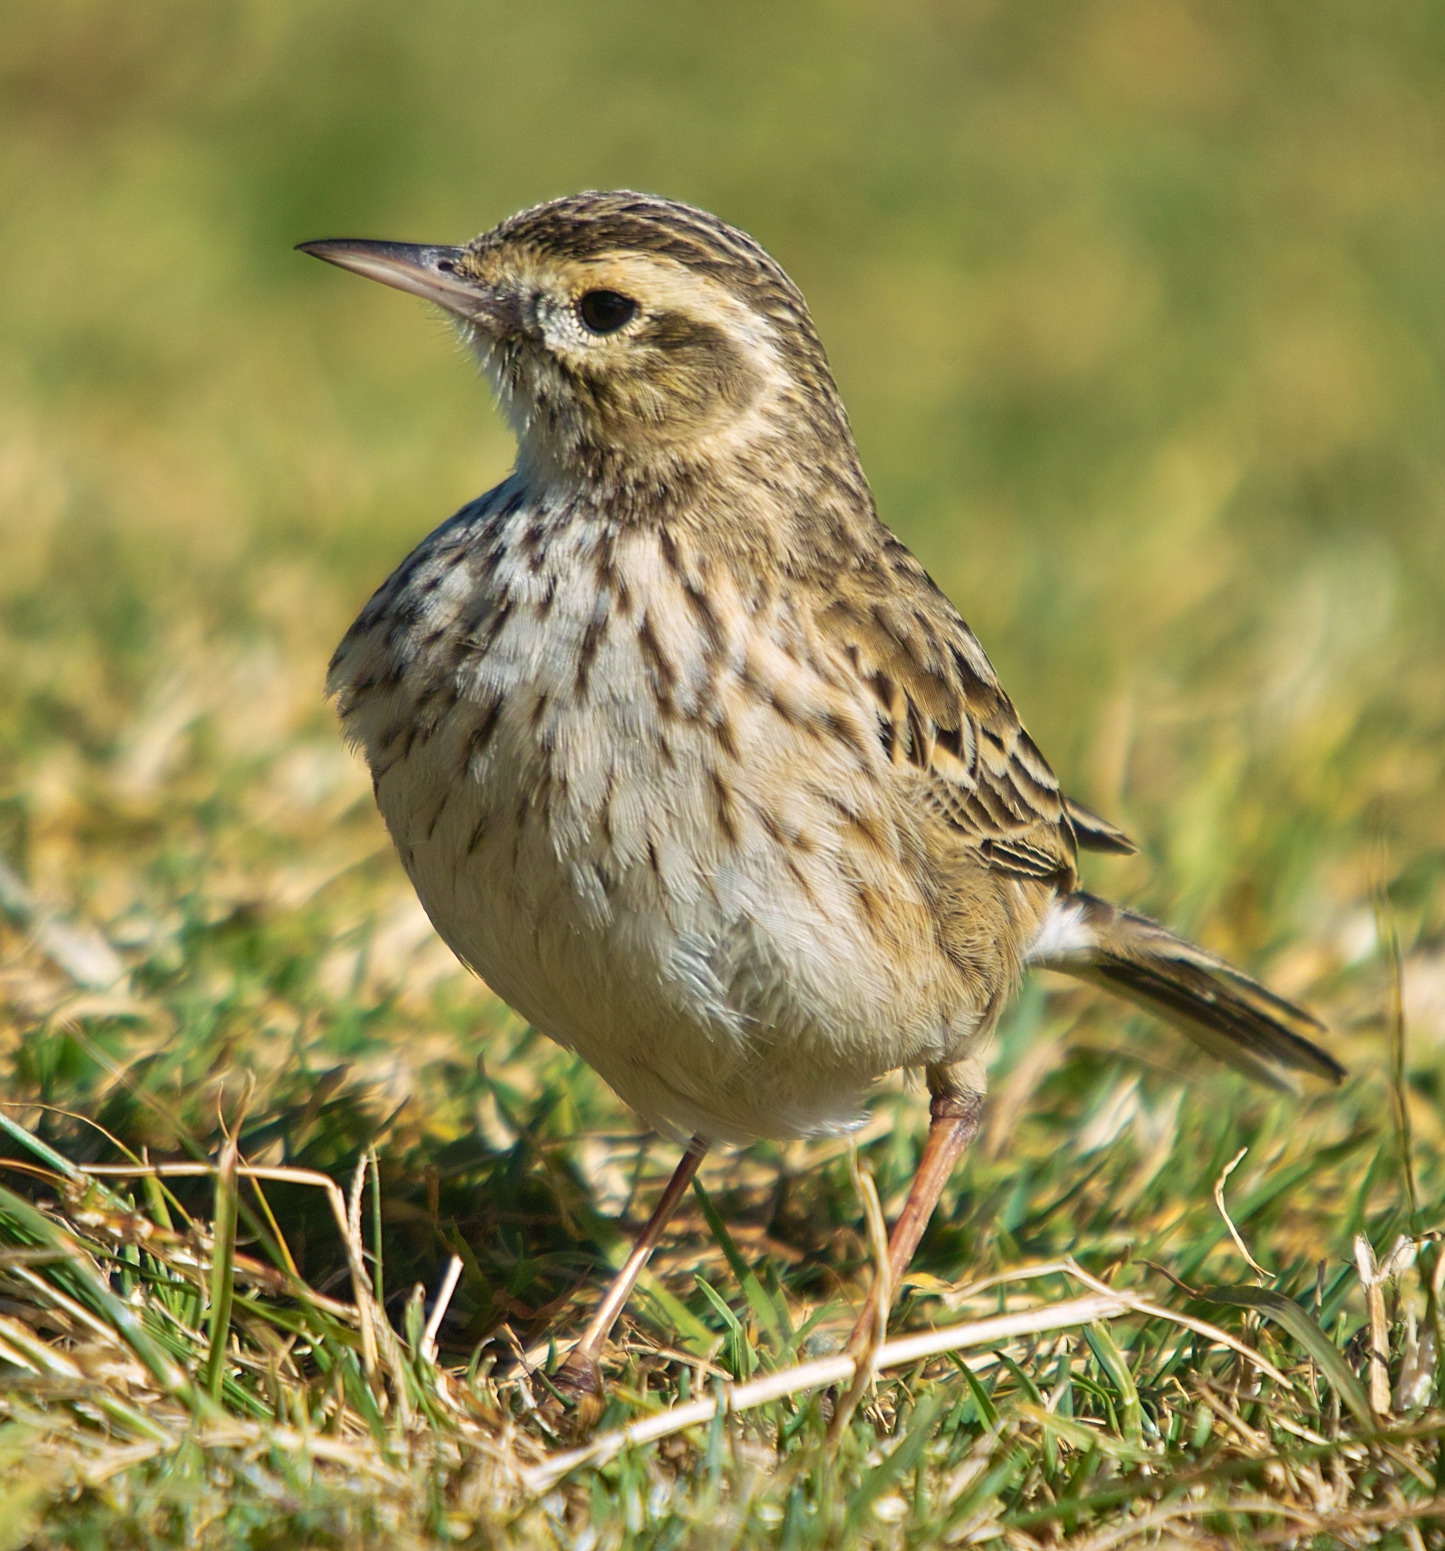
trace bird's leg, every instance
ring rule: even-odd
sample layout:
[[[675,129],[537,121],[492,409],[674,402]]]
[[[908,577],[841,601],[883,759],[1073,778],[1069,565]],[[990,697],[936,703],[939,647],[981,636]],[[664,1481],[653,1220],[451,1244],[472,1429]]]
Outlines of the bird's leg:
[[[568,1395],[600,1394],[602,1385],[597,1358],[614,1324],[628,1300],[638,1278],[661,1237],[708,1149],[708,1139],[696,1135],[689,1143],[650,1218],[644,1226],[628,1258],[617,1273],[578,1342],[552,1377],[552,1384]]]
[[[928,1137],[906,1201],[889,1237],[886,1277],[878,1276],[848,1341],[847,1350],[857,1356],[882,1337],[894,1290],[905,1274],[955,1164],[977,1133],[984,1103],[985,1076],[978,1062],[965,1061],[928,1069],[927,1077],[931,1095]]]

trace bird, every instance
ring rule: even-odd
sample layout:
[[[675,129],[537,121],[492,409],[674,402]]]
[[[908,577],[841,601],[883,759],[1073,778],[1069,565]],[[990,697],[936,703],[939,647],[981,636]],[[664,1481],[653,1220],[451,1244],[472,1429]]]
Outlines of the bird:
[[[877,1338],[880,1292],[902,1279],[951,1171],[981,1123],[989,1037],[1033,965],[1089,980],[1163,1018],[1212,1054],[1275,1086],[1344,1076],[1317,1018],[1162,925],[1080,888],[1078,852],[1129,854],[1136,846],[1120,829],[1064,792],[962,615],[878,514],[831,369],[802,293],[759,242],[709,212],[661,197],[624,190],[579,192],[525,209],[461,246],[335,238],[298,244],[303,252],[434,303],[477,357],[518,442],[513,472],[422,540],[371,597],[335,652],[328,679],[346,739],[366,757],[379,809],[426,914],[455,955],[532,1025],[585,1060],[651,1126],[684,1146],[679,1164],[629,1257],[553,1379],[575,1395],[596,1394],[608,1334],[706,1152],[716,1146],[848,1132],[881,1077],[922,1070],[930,1097],[928,1140],[850,1349]]]

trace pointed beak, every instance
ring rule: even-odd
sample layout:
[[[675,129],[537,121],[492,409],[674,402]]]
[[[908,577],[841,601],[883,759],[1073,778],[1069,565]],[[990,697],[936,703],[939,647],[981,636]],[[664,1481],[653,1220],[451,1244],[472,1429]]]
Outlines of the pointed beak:
[[[327,239],[297,244],[297,250],[432,302],[468,322],[494,329],[511,321],[512,309],[502,295],[461,273],[458,266],[466,252],[465,248],[355,239]]]

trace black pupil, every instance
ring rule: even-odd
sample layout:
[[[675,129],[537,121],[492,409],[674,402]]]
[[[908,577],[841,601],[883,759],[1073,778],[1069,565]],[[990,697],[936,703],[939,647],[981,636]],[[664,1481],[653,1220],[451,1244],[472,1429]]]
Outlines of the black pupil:
[[[578,304],[579,314],[584,325],[592,332],[602,334],[613,332],[627,323],[637,311],[636,303],[631,299],[617,292],[606,290],[598,290],[584,294]]]

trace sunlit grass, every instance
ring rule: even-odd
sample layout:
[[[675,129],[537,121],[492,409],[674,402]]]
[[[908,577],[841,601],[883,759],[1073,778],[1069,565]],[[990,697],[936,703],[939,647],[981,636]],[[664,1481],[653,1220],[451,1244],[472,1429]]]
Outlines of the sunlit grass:
[[[0,294],[0,1055],[6,1074],[0,1208],[0,1547],[567,1545],[1432,1545],[1442,1523],[1439,1311],[1445,979],[1445,830],[1442,826],[1445,333],[1439,278],[1445,34],[1434,6],[1211,9],[1182,5],[688,8],[428,4],[406,15],[315,0],[119,7],[73,0],[0,14],[0,225],[8,275]],[[863,1210],[844,1143],[760,1147],[712,1161],[619,1332],[601,1417],[557,1415],[542,1376],[674,1161],[586,1070],[529,1031],[456,967],[416,907],[319,692],[327,653],[370,589],[424,531],[505,470],[511,451],[467,364],[418,307],[309,266],[289,245],[324,234],[455,240],[549,193],[624,183],[696,200],[755,230],[808,289],[884,510],[971,618],[1068,787],[1140,838],[1141,857],[1091,862],[1090,883],[1194,932],[1325,1015],[1353,1075],[1341,1093],[1280,1099],[1196,1060],[1168,1031],[1077,989],[1035,983],[1000,1032],[987,1129],[953,1184],[897,1307],[895,1334],[1058,1303],[1089,1291],[1070,1271],[990,1280],[1069,1259],[1130,1303],[1084,1329],[1042,1330],[884,1374],[831,1443],[832,1390],[798,1391],[562,1475],[547,1466],[583,1440],[826,1355],[868,1285]],[[893,1211],[920,1144],[919,1095],[885,1091],[858,1154]],[[1270,1371],[1181,1318],[1225,1331]]]

